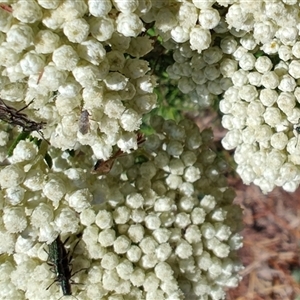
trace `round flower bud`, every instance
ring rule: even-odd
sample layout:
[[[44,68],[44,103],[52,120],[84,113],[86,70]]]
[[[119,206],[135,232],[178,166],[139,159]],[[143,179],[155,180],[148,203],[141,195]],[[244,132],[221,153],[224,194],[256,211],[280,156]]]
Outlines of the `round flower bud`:
[[[95,223],[102,229],[109,228],[113,225],[113,221],[112,214],[109,212],[105,210],[100,210],[97,215],[96,218]]]
[[[247,76],[248,74],[247,72],[241,69],[240,69],[236,71],[231,78],[234,85],[238,87],[240,87],[246,84],[247,84],[248,80]]]
[[[173,251],[169,243],[163,243],[159,245],[158,246],[155,250],[155,253],[159,261],[165,261],[169,258]]]
[[[205,29],[212,29],[217,26],[220,20],[220,16],[218,12],[218,10],[210,8],[211,9],[204,9],[200,10],[199,16],[198,19],[201,26]]]
[[[108,270],[112,270],[117,267],[117,266],[119,263],[119,256],[112,252],[108,252],[110,253],[105,254],[101,261],[101,265],[104,269]]]
[[[113,218],[115,223],[118,224],[126,224],[130,218],[130,215],[131,211],[128,207],[124,206],[119,206],[121,207],[117,207],[113,212]]]
[[[169,7],[161,7],[157,13],[155,20],[155,26],[160,30],[163,32],[167,32],[172,30],[177,25],[177,21],[176,17],[170,9]]]
[[[279,89],[284,92],[293,92],[297,85],[297,84],[294,78],[291,76],[287,74],[283,76],[278,87],[278,89]]]
[[[177,245],[176,249],[175,250],[175,254],[181,259],[186,259],[190,257],[191,257],[192,253],[193,253],[193,249],[191,245],[186,241],[183,238]]]
[[[131,242],[129,238],[123,235],[118,237],[117,238],[114,242],[113,246],[114,250],[117,254],[124,254],[130,249],[131,243]]]
[[[292,93],[284,92],[278,96],[277,103],[278,107],[286,114],[289,115],[292,111],[296,104],[295,97]]]
[[[166,281],[170,279],[173,275],[174,272],[169,264],[165,262],[160,262],[155,266],[154,270],[157,277],[158,278],[162,281]]]
[[[237,42],[234,37],[230,36],[227,36],[221,40],[220,47],[222,49],[223,53],[227,54],[231,54],[235,52],[237,48]]]
[[[128,81],[128,78],[127,78],[123,75],[117,72],[110,72],[106,77],[104,80],[106,86],[109,90],[118,91],[125,89],[126,86]]]
[[[80,215],[80,220],[81,224],[86,225],[84,226],[89,226],[95,222],[95,218],[96,216],[95,211],[91,208],[87,208],[83,210]]]
[[[72,71],[76,66],[79,60],[79,58],[76,52],[72,47],[67,45],[63,45],[55,50],[52,55],[52,59],[58,69],[63,70]]]
[[[145,279],[143,285],[144,290],[149,293],[149,292],[153,292],[157,290],[159,285],[160,281],[153,272],[148,272],[145,277]]]
[[[65,193],[65,184],[61,178],[52,176],[54,177],[52,178],[50,178],[48,182],[44,185],[43,190],[44,195],[49,199],[54,202],[60,201],[63,197]]]
[[[240,42],[243,47],[248,50],[254,50],[257,45],[257,44],[252,34],[249,33],[247,34],[242,37],[241,36]]]
[[[105,229],[100,232],[99,235],[98,240],[100,244],[104,247],[108,247],[113,245],[113,244],[116,239],[116,231],[110,228],[109,229]]]
[[[130,12],[131,13],[120,13],[118,16],[116,21],[117,25],[117,31],[122,34],[126,37],[137,37],[143,30],[144,29],[143,24],[139,17],[135,14]]]
[[[90,62],[95,65],[98,65],[104,58],[106,54],[106,52],[102,44],[95,39],[91,38],[90,38],[85,41],[81,43],[77,46],[77,52],[80,57]]]
[[[87,37],[90,31],[89,25],[83,18],[79,18],[77,19],[73,19],[64,23],[63,27],[63,31],[66,36],[70,42],[76,43],[80,43],[84,41]]]
[[[103,18],[91,18],[89,21],[90,27],[90,31],[93,37],[97,40],[101,42],[105,41],[111,38],[115,30],[115,26],[113,21],[111,18],[105,17],[101,17]]]
[[[137,8],[139,4],[139,1],[137,0],[126,1],[120,0],[112,0],[114,5],[117,10],[125,13],[134,12]]]
[[[293,78],[298,79],[300,78],[300,61],[298,60],[292,60],[290,64],[289,65],[289,73]]]
[[[90,207],[91,205],[90,203],[92,202],[93,198],[92,194],[91,194],[87,188],[83,189],[81,189],[76,191],[69,196],[67,200],[71,208],[72,206],[76,212],[80,213],[85,209]]]
[[[52,53],[59,45],[60,41],[60,37],[52,31],[47,29],[45,30],[41,30],[36,34],[34,43],[36,52],[39,53],[47,54],[48,53]]]
[[[130,280],[132,284],[132,285],[137,286],[141,286],[143,284],[145,277],[145,272],[144,270],[137,267],[136,269],[135,267],[135,269],[130,276]]]
[[[252,53],[246,53],[240,58],[239,63],[240,68],[246,71],[252,70],[254,67],[256,59]]]
[[[220,73],[225,77],[231,77],[237,70],[237,62],[235,60],[227,59],[229,58],[224,58],[221,63],[220,66]]]
[[[279,79],[277,75],[274,71],[270,71],[263,74],[261,80],[261,84],[266,88],[272,89],[276,89],[278,87],[279,83]]]
[[[107,15],[110,11],[112,8],[112,6],[111,1],[100,1],[88,0],[89,12],[92,15],[96,17],[103,17]]]
[[[10,204],[11,205],[16,205],[21,203],[24,197],[25,190],[21,187],[20,186],[16,186],[16,187],[7,188],[6,191],[6,202]]]
[[[264,106],[270,107],[276,102],[278,97],[278,93],[274,90],[270,89],[262,89],[260,92],[260,94],[259,98],[261,102]]]
[[[259,87],[261,84],[261,79],[262,75],[260,73],[256,72],[251,72],[247,75],[249,83],[249,84],[254,86]]]
[[[43,16],[43,13],[41,8],[37,2],[33,0],[27,0],[29,1],[25,1],[17,2],[12,4],[12,13],[15,18],[24,23],[34,23],[41,20]]]
[[[128,250],[126,253],[126,258],[127,256],[128,260],[134,263],[138,262],[140,260],[142,253],[141,249],[137,246],[136,245],[132,245]]]
[[[6,40],[7,42],[15,51],[20,52],[27,48],[32,44],[34,35],[32,28],[25,24],[19,23],[17,24],[12,26],[8,32],[6,34]]]
[[[3,222],[6,230],[10,233],[15,233],[22,232],[27,226],[27,220],[24,209],[21,207],[14,207],[9,208],[5,208],[3,214]]]
[[[144,227],[140,224],[136,224],[134,225],[130,225],[130,227],[128,229],[128,235],[130,239],[131,239],[133,243],[139,243],[143,238],[145,234],[145,232]]]
[[[288,137],[283,132],[279,132],[272,135],[271,140],[271,146],[275,148],[276,149],[281,150],[285,149],[288,142]]]
[[[209,30],[201,28],[199,25],[197,25],[193,27],[190,33],[190,39],[191,49],[193,50],[197,50],[198,54],[199,53],[203,52],[201,51],[208,48],[211,42],[211,36]]]
[[[134,110],[130,108],[126,110],[125,111],[121,116],[120,120],[120,124],[124,130],[131,132],[135,131],[135,130],[139,129],[140,126],[142,122],[140,115]]]
[[[125,58],[123,53],[119,51],[115,50],[109,51],[106,55],[107,58],[110,66],[110,70],[113,71],[120,71],[123,69],[125,62]]]
[[[104,79],[108,73],[109,71],[109,67],[108,63],[105,59],[97,66],[87,63],[79,64],[76,68],[72,70],[73,75],[76,80],[76,81],[80,83],[82,87],[89,88],[91,88],[99,85],[98,81]]]
[[[25,174],[23,170],[21,169],[16,165],[9,165],[0,170],[0,184],[2,189],[9,188],[15,186],[17,186],[22,183],[25,177]]]
[[[28,76],[36,74],[42,71],[45,65],[45,63],[42,57],[33,52],[27,52],[23,57],[20,62],[20,66],[22,70],[23,74],[27,75]]]
[[[50,65],[45,66],[42,76],[39,83],[42,86],[46,88],[50,91],[56,91],[65,81],[68,75],[66,71],[58,70],[57,66],[52,65],[48,64]]]
[[[156,230],[160,228],[161,222],[160,218],[155,214],[154,213],[150,213],[150,214],[146,216],[144,222],[145,220],[145,224],[146,228],[150,229],[151,230]]]
[[[144,205],[144,199],[142,195],[138,193],[131,193],[133,194],[129,194],[126,198],[126,204],[129,208],[134,209],[141,207]]]
[[[53,10],[57,8],[61,3],[60,0],[39,0],[36,2],[38,2],[40,6],[46,9],[53,9]]]
[[[117,270],[110,270],[112,271],[108,271],[104,272],[102,279],[103,284],[103,288],[106,290],[110,291],[114,291],[117,289],[120,284],[120,279],[116,271]]]
[[[144,237],[146,238],[142,238],[144,239],[140,241],[139,246],[143,253],[148,254],[149,254],[153,253],[158,245],[156,241],[151,237]]]
[[[278,54],[279,58],[283,61],[288,61],[292,59],[293,59],[292,50],[289,46],[281,45],[278,50]]]
[[[14,163],[22,162],[24,161],[28,161],[34,159],[37,155],[38,150],[37,146],[33,143],[26,140],[23,140],[19,142],[13,152],[12,161]]]
[[[78,231],[79,229],[79,220],[77,215],[75,211],[69,208],[63,208],[57,216],[56,216],[54,221],[57,228],[59,228],[62,233],[74,233]]]
[[[125,280],[129,280],[130,276],[134,270],[133,265],[131,262],[126,259],[124,259],[121,263],[117,265],[116,269],[118,274],[120,277],[121,278]]]

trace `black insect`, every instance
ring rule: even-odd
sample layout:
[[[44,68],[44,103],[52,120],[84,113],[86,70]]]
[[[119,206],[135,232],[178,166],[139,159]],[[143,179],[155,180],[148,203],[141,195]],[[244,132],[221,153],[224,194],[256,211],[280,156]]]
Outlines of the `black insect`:
[[[64,243],[61,240],[59,235],[49,246],[48,259],[48,264],[51,265],[51,271],[56,274],[56,278],[52,284],[46,288],[47,290],[51,287],[53,283],[58,282],[60,285],[64,296],[68,295],[72,295],[71,286],[71,278],[76,272],[72,274],[71,263],[72,259],[72,255],[66,250],[65,245],[69,238],[66,239]],[[75,244],[74,250],[77,245],[79,241]]]
[[[81,113],[78,123],[79,130],[83,135],[87,134],[90,127],[89,116],[89,114],[87,110],[83,110]]]
[[[3,121],[12,125],[17,125],[22,127],[24,132],[29,132],[36,131],[40,133],[42,135],[40,131],[43,127],[46,124],[43,122],[37,122],[30,120],[26,114],[20,112],[22,111],[28,107],[32,102],[32,100],[29,104],[22,108],[18,110],[10,106],[8,106],[0,97],[0,119]]]

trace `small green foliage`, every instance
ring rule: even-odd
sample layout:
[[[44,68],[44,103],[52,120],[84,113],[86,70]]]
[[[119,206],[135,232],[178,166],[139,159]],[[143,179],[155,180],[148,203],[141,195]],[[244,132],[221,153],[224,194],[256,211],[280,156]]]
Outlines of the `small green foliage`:
[[[49,152],[47,152],[44,157],[45,160],[50,169],[52,168],[53,164],[53,162],[51,156],[47,153]]]

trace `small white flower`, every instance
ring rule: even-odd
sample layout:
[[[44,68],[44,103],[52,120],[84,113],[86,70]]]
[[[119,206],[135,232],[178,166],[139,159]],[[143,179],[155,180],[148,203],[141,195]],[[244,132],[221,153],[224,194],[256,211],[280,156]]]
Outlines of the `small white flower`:
[[[115,31],[115,24],[111,18],[105,17],[101,17],[103,18],[92,18],[89,20],[90,30],[91,33],[94,38],[99,41],[102,42],[110,39]]]
[[[120,254],[125,254],[130,248],[131,243],[129,239],[126,236],[122,235],[118,237],[117,238],[114,242],[113,246],[115,253]]]
[[[79,58],[76,52],[71,46],[67,45],[63,45],[55,50],[52,55],[52,59],[58,69],[63,70],[72,71],[76,66],[79,61]]]
[[[88,0],[89,12],[92,15],[96,17],[103,17],[107,15],[111,9],[112,8],[112,4],[111,1],[100,1]]]
[[[212,29],[217,26],[220,20],[220,16],[217,10],[215,9],[209,8],[211,9],[201,9],[198,17],[200,25],[205,29]]]
[[[75,211],[69,208],[66,208],[62,209],[56,217],[55,216],[54,222],[57,227],[63,233],[75,233],[78,231],[79,227],[79,220],[77,216]]]
[[[1,188],[8,188],[12,187],[17,186],[22,183],[25,177],[25,174],[23,170],[21,169],[16,165],[10,165],[0,170],[0,182]]]
[[[17,2],[12,4],[12,13],[15,18],[24,23],[34,23],[41,20],[43,16],[43,13],[41,8],[36,1],[32,0],[27,0],[29,1],[25,1]]]
[[[16,163],[20,162],[27,161],[31,160],[37,156],[38,149],[36,145],[29,141],[23,140],[18,143],[13,152],[13,155],[11,159],[12,163]]]
[[[12,207],[10,208],[6,208],[4,209],[3,218],[3,222],[6,230],[10,233],[15,233],[22,232],[27,226],[27,220],[24,209],[21,207]]]
[[[144,29],[143,24],[139,17],[135,14],[130,12],[131,13],[123,13],[121,12],[118,16],[116,21],[117,25],[117,31],[122,34],[126,37],[137,37]]]
[[[91,38],[90,38],[85,41],[81,43],[77,46],[77,52],[80,57],[90,62],[95,65],[98,65],[104,58],[106,54],[106,52],[102,44],[95,39]]]
[[[84,41],[87,37],[89,33],[89,25],[84,19],[80,18],[76,19],[74,19],[64,23],[63,30],[64,33],[70,42],[76,43],[80,43]]]
[[[60,201],[63,197],[66,191],[65,186],[65,184],[61,178],[53,176],[53,178],[50,178],[44,186],[43,188],[43,192],[47,198],[54,202],[56,202]]]
[[[104,210],[100,210],[97,215],[96,218],[95,222],[98,226],[101,229],[110,228],[112,226],[113,222],[113,218],[111,213]]]
[[[203,52],[201,51],[208,48],[211,42],[211,36],[209,30],[204,29],[197,25],[193,27],[190,33],[190,39],[191,49],[193,50],[197,50],[198,54],[199,53]]]
[[[124,130],[131,132],[132,132],[138,129],[139,128],[141,123],[142,123],[141,116],[134,110],[130,108],[126,110],[125,110],[120,119],[120,124]]]
[[[67,200],[70,206],[71,207],[75,209],[75,211],[79,213],[88,208],[92,205],[90,204],[93,198],[92,195],[88,189],[82,189],[76,191],[69,196]]]
[[[33,41],[34,35],[33,31],[31,27],[25,24],[19,23],[20,24],[13,25],[10,29],[6,34],[6,40],[9,46],[18,52],[21,52],[27,48],[31,45]]]

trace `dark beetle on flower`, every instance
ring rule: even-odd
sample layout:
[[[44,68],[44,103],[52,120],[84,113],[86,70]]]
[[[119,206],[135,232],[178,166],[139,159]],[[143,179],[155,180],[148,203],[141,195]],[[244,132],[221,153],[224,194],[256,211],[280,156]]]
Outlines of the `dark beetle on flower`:
[[[66,249],[65,245],[69,238],[66,239],[64,243],[61,240],[59,235],[49,246],[48,258],[47,262],[51,267],[51,271],[56,274],[56,279],[47,287],[47,291],[51,287],[53,283],[58,282],[61,286],[62,291],[64,296],[68,295],[72,295],[71,286],[72,282],[71,277],[85,269],[80,269],[80,270],[72,274],[71,266],[72,256]],[[80,241],[78,240],[73,249],[74,250]]]

